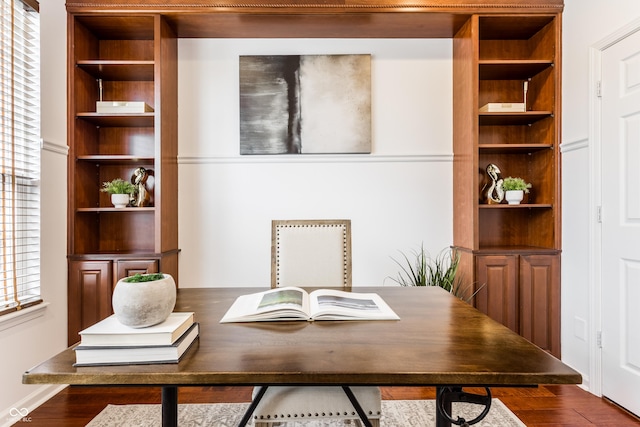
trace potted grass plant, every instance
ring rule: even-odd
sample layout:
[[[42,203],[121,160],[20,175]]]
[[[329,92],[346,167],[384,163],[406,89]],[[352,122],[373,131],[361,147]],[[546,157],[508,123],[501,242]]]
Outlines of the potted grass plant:
[[[111,181],[104,182],[101,191],[111,195],[111,201],[116,208],[123,208],[129,205],[132,197],[136,192],[136,187],[131,183],[120,178],[117,178]]]
[[[520,204],[524,197],[524,193],[529,193],[529,189],[533,186],[531,184],[526,182],[523,178],[517,177],[507,177],[503,179],[502,188],[505,192],[505,200],[507,200],[507,204],[514,205]]]
[[[414,250],[410,256],[400,251],[402,258],[401,262],[393,258],[391,259],[401,268],[396,277],[389,277],[389,279],[402,286],[438,286],[449,292],[453,295],[467,302],[471,302],[473,298],[483,286],[474,291],[471,284],[464,284],[461,275],[458,271],[460,255],[455,249],[451,248],[444,249],[433,259],[425,249],[423,244],[418,250]]]

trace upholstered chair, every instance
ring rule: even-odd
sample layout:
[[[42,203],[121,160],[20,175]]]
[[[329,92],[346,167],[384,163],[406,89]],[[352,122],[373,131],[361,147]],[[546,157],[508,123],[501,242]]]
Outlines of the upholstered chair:
[[[272,225],[272,235],[271,252],[272,257],[271,278],[272,288],[288,286],[311,287],[317,288],[338,287],[347,290],[351,288],[351,220],[273,220]],[[253,422],[256,427],[271,427],[277,425],[286,425],[287,421],[330,419],[342,419],[348,424],[361,425],[360,418],[344,389],[339,386],[269,386],[253,413]],[[374,427],[378,427],[381,413],[381,396],[379,387],[349,387],[365,414]],[[254,390],[254,398],[258,390],[257,386]]]

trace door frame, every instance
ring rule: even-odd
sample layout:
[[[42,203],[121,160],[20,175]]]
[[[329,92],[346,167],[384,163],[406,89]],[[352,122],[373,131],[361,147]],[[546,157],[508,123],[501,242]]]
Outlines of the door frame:
[[[590,321],[588,326],[590,339],[589,344],[589,391],[598,396],[602,396],[602,351],[599,338],[602,328],[602,306],[601,302],[602,284],[602,225],[600,220],[602,201],[602,127],[602,103],[598,85],[602,77],[602,55],[604,51],[624,39],[640,31],[640,19],[636,19],[593,45],[589,48],[589,153],[590,187],[589,214],[592,219],[589,234],[590,255],[589,294],[589,309]]]

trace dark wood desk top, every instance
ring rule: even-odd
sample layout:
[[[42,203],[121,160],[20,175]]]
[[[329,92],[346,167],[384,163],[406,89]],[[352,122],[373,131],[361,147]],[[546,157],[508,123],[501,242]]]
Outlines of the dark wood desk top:
[[[361,321],[275,322],[220,324],[220,319],[238,295],[267,289],[236,288],[179,289],[176,311],[194,311],[201,326],[200,338],[178,364],[95,367],[72,367],[76,356],[70,348],[24,373],[23,384],[139,385],[249,385],[272,384],[409,385],[504,385],[575,384],[582,382],[580,374],[510,330],[439,288],[378,287],[374,288],[354,287],[353,292],[378,292],[400,317],[400,321]]]

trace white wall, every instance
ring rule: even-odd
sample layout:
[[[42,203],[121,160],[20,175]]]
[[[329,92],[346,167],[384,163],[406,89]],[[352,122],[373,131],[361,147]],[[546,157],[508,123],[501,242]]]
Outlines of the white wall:
[[[179,41],[179,191],[180,285],[192,287],[221,286],[270,286],[270,245],[271,219],[327,218],[348,218],[352,219],[353,285],[382,285],[387,276],[396,274],[398,268],[390,257],[399,257],[398,249],[409,253],[423,243],[433,256],[452,243],[452,40],[253,40],[185,39]],[[295,54],[340,54],[369,52],[372,56],[372,153],[368,155],[339,155],[239,156],[239,128],[238,55]]]
[[[563,161],[563,236],[562,279],[562,350],[563,360],[581,372],[586,388],[598,390],[599,385],[591,383],[590,369],[594,361],[590,356],[594,340],[593,333],[595,320],[591,315],[592,306],[600,303],[589,298],[590,270],[592,250],[589,233],[594,221],[593,197],[595,189],[589,186],[592,173],[590,151],[593,145],[589,133],[589,95],[595,89],[589,86],[589,48],[640,16],[640,2],[633,0],[565,0],[563,47],[563,139],[562,143]]]
[[[57,353],[66,347],[67,306],[66,299],[66,180],[66,13],[63,0],[48,0],[40,2],[41,19],[42,97],[42,136],[46,144],[42,150],[41,243],[42,252],[41,269],[41,286],[43,298],[50,304],[44,309],[42,316],[0,331],[0,345],[3,350],[0,357],[0,425],[10,425],[17,421],[8,414],[12,407],[32,410],[56,388],[21,384],[21,378],[24,371]],[[10,355],[9,348],[14,350],[14,355]]]

